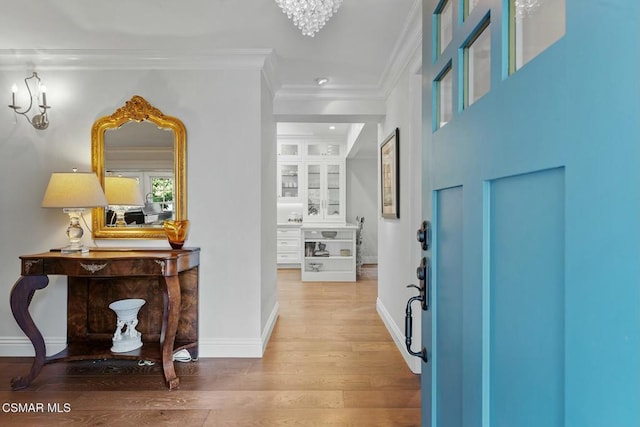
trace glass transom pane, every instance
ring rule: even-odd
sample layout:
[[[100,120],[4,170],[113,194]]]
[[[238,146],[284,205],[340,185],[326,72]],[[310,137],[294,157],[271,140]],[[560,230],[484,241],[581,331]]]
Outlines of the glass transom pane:
[[[438,119],[439,127],[442,127],[450,121],[453,115],[453,74],[450,67],[445,73],[438,82]]]
[[[469,16],[474,8],[477,4],[479,0],[465,0],[465,6],[466,16]]]
[[[453,9],[451,0],[445,0],[444,4],[438,16],[438,21],[439,33],[438,37],[439,53],[441,54],[449,44],[451,42],[453,35]]]
[[[565,0],[510,0],[511,27],[511,71],[517,70],[558,40],[565,34]]]
[[[480,33],[467,49],[466,56],[465,55],[467,71],[466,75],[467,83],[466,105],[471,105],[489,91],[491,83],[490,79],[491,71],[491,55],[490,26],[487,25]]]

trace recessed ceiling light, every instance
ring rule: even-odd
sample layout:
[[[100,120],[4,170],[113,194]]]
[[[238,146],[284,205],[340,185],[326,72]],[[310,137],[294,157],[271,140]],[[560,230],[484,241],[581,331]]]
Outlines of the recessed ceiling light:
[[[336,128],[336,126],[332,125],[330,126],[329,127],[330,130],[335,130]]]
[[[325,77],[319,77],[314,80],[316,81],[317,85],[321,86],[325,84],[329,81],[329,79]]]

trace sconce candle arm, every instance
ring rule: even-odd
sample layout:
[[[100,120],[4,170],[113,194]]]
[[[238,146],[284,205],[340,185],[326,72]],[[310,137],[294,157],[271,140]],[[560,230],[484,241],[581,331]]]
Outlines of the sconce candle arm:
[[[31,76],[24,79],[25,85],[29,94],[29,107],[22,111],[17,111],[22,108],[16,105],[15,96],[17,89],[16,85],[13,85],[12,90],[12,103],[9,108],[13,109],[15,113],[24,116],[27,121],[36,129],[43,130],[47,128],[49,124],[47,113],[47,109],[52,108],[46,104],[46,89],[44,85],[42,85],[39,77],[35,71]],[[36,86],[37,92],[36,93],[37,97],[42,92],[42,104],[37,105],[40,109],[40,113],[36,114],[30,119],[27,114],[30,112],[33,106],[33,94],[29,85],[29,80],[34,79],[37,80]]]

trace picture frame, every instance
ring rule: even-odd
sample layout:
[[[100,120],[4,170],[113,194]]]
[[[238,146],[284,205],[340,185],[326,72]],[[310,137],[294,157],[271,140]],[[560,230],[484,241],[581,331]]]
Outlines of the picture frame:
[[[380,145],[380,165],[381,187],[381,217],[389,219],[399,219],[399,213],[400,178],[399,171],[399,128],[396,128]]]

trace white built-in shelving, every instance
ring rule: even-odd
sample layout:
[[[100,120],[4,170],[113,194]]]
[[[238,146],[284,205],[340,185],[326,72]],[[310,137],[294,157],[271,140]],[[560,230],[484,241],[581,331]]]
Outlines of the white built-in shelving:
[[[303,225],[301,229],[302,271],[301,275],[302,281],[356,281],[356,226],[348,225],[316,225]],[[335,233],[335,237],[326,237],[326,233]]]

